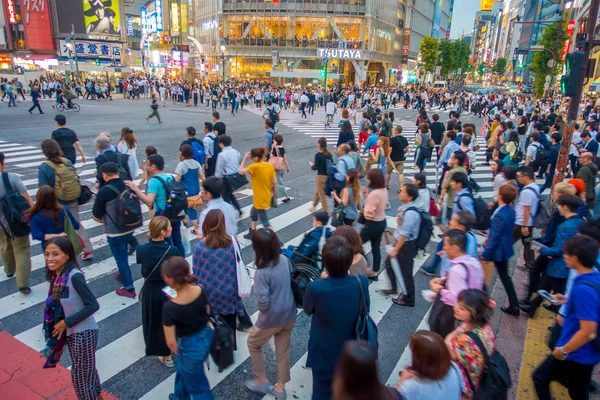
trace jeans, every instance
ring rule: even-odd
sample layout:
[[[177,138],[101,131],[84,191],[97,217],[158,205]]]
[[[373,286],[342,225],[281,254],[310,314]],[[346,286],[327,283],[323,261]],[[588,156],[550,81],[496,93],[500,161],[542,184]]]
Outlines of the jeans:
[[[43,112],[40,106],[39,100],[33,100],[33,104],[31,108],[28,111],[30,112],[34,110],[37,106],[38,111],[39,109],[40,114],[43,114]]]
[[[271,226],[270,223],[269,218],[268,220],[267,210],[260,210],[256,209],[253,205],[250,212],[250,217],[252,222],[257,222],[260,216],[260,219],[262,223],[264,228],[268,228]]]
[[[373,271],[378,272],[380,267],[381,261],[381,250],[380,248],[382,235],[386,227],[386,220],[378,221],[367,220],[361,231],[360,235],[363,245],[370,241],[371,243],[373,258]]]
[[[533,380],[535,389],[538,396],[539,400],[551,400],[552,398],[550,391],[550,382],[565,379],[569,382],[568,389],[569,395],[572,400],[589,400],[589,386],[594,364],[582,364],[566,360],[558,360],[550,354],[537,368],[533,374]]]
[[[438,242],[434,256],[434,257],[431,263],[423,268],[424,271],[434,274],[438,269],[441,263],[441,258],[437,253],[441,251],[443,247],[443,240],[439,242]]]
[[[215,399],[210,391],[210,386],[205,374],[204,367],[204,362],[209,354],[214,334],[214,330],[206,326],[203,330],[191,336],[185,336],[178,339],[178,348],[179,352],[176,356],[176,371],[174,400],[210,400]]]
[[[172,229],[171,237],[166,239],[169,242],[179,250],[181,256],[185,258],[186,254],[183,244],[181,233],[181,221],[171,221]]]
[[[11,107],[12,107],[11,104],[14,106],[16,106],[15,95],[14,97],[13,93],[8,93],[9,98],[9,102],[8,106]]]
[[[121,236],[111,237],[107,237],[108,244],[117,264],[117,266],[124,288],[130,290],[134,288],[134,285],[128,259],[128,243],[134,232],[129,233]]]

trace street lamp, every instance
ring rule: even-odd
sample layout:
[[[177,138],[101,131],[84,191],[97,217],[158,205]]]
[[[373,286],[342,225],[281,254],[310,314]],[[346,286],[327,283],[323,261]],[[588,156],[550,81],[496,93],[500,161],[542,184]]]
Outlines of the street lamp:
[[[225,39],[222,38],[220,41],[221,58],[222,68],[222,75],[223,83],[225,80],[225,57],[226,43]]]

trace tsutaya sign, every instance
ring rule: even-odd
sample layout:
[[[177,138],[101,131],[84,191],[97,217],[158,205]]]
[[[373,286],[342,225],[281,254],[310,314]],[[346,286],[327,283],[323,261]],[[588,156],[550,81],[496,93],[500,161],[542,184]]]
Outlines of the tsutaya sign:
[[[348,59],[362,59],[362,54],[361,50],[353,49],[337,49],[333,48],[329,49],[322,48],[318,48],[318,54],[320,59],[325,57],[329,58]]]

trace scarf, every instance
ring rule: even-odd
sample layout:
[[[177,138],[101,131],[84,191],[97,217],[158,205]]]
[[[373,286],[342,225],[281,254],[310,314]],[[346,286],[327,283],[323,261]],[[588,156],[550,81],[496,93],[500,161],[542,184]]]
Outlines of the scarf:
[[[43,329],[46,342],[46,346],[44,353],[47,359],[43,367],[44,369],[49,368],[55,368],[61,358],[66,340],[66,332],[62,335],[60,339],[52,335],[56,323],[65,319],[64,311],[60,303],[61,296],[67,284],[70,274],[73,269],[72,265],[68,264],[61,273],[54,278],[49,288],[48,296],[45,302],[44,311],[44,318]]]

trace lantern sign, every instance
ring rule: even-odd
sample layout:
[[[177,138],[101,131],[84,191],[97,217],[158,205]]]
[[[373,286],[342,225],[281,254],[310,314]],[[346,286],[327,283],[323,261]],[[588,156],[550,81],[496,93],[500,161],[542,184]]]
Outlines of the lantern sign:
[[[15,4],[15,0],[6,0],[6,7],[8,14],[8,18],[9,24],[16,24],[16,17]]]
[[[567,24],[567,27],[566,32],[567,36],[571,37],[573,34],[575,27],[575,21],[573,20],[569,20]]]

